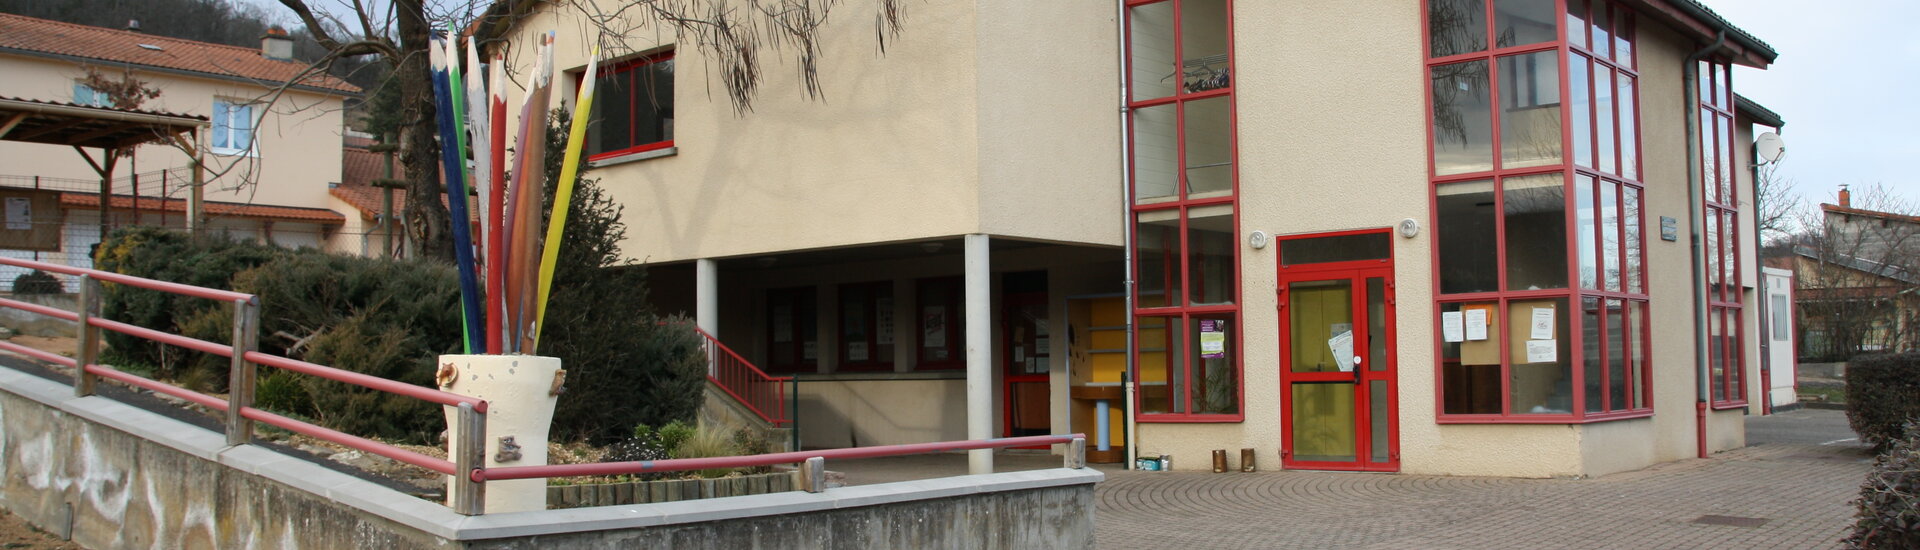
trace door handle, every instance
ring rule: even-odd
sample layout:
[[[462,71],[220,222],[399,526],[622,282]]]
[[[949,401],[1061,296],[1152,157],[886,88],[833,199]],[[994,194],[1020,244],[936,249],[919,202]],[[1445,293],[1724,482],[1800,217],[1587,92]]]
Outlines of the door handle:
[[[1353,363],[1354,383],[1358,384],[1361,383],[1364,371],[1363,362],[1363,357],[1356,355],[1353,359]]]

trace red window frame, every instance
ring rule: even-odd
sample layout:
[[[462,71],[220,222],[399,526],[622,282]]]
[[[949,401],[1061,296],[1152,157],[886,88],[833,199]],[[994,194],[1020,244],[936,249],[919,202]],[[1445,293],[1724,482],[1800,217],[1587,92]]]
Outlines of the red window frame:
[[[1701,120],[1700,133],[1701,170],[1707,261],[1707,288],[1705,294],[1708,305],[1711,406],[1715,409],[1745,408],[1748,404],[1746,378],[1745,339],[1740,252],[1741,235],[1739,231],[1737,170],[1735,166],[1734,103],[1731,81],[1731,64],[1723,60],[1712,59],[1699,61],[1697,106]]]
[[[1464,423],[1569,424],[1645,417],[1652,415],[1650,333],[1643,318],[1631,335],[1622,329],[1622,374],[1633,371],[1631,350],[1640,350],[1639,376],[1626,381],[1625,396],[1642,395],[1644,407],[1617,407],[1608,400],[1612,372],[1601,377],[1601,411],[1587,413],[1586,356],[1584,299],[1595,298],[1603,310],[1614,304],[1640,303],[1646,312],[1645,193],[1639,180],[1622,175],[1620,160],[1613,162],[1614,171],[1606,172],[1576,163],[1569,56],[1580,55],[1595,59],[1588,67],[1606,67],[1609,85],[1614,85],[1610,142],[1613,155],[1624,156],[1620,117],[1632,116],[1634,175],[1641,174],[1639,107],[1636,62],[1638,50],[1633,31],[1634,12],[1613,0],[1555,0],[1557,40],[1502,47],[1496,42],[1497,2],[1483,2],[1487,47],[1479,51],[1434,57],[1427,15],[1431,0],[1421,0],[1422,44],[1427,80],[1425,98],[1428,138],[1431,223],[1436,234],[1447,230],[1439,220],[1439,191],[1442,185],[1485,180],[1491,182],[1495,197],[1494,231],[1497,282],[1493,291],[1443,293],[1441,283],[1440,241],[1433,238],[1432,258],[1434,305],[1436,422],[1443,424]],[[1505,200],[1507,179],[1545,174],[1562,176],[1568,273],[1566,288],[1535,290],[1508,290]],[[1552,51],[1557,61],[1561,121],[1561,157],[1557,163],[1511,168],[1503,166],[1500,59]],[[1567,414],[1516,414],[1512,400],[1513,364],[1507,326],[1513,303],[1556,299],[1566,301],[1566,346],[1570,346],[1567,369],[1572,391]],[[1492,170],[1440,175],[1434,143],[1432,79],[1435,68],[1465,62],[1482,62],[1487,68]],[[1446,407],[1447,358],[1440,323],[1444,306],[1492,304],[1492,315],[1501,318],[1497,336],[1501,356],[1498,387],[1501,404],[1499,413],[1448,413]],[[1597,265],[1624,265],[1631,246],[1638,248],[1640,292],[1628,292],[1628,281],[1622,280],[1618,290],[1583,288],[1579,250],[1585,239],[1598,251],[1606,250],[1599,210],[1599,190],[1609,185],[1621,198],[1629,188],[1639,192],[1640,208],[1629,221],[1622,199],[1614,201],[1616,256]],[[1624,44],[1630,50],[1614,58],[1614,37],[1609,35],[1604,51],[1588,36],[1598,29],[1591,16],[1569,17],[1569,5],[1590,6],[1590,13],[1607,13],[1615,28],[1625,30]],[[1590,234],[1580,232],[1580,201],[1575,192],[1579,177],[1591,177],[1602,184],[1592,185],[1595,222]],[[1624,73],[1635,78],[1632,112],[1623,114],[1613,75]],[[1588,142],[1596,156],[1601,150],[1598,108],[1588,100]],[[1609,364],[1608,330],[1600,328],[1598,365],[1605,370]],[[1596,318],[1602,328],[1624,323],[1602,310]],[[1628,243],[1626,228],[1636,222],[1640,238]],[[1570,41],[1570,32],[1579,32],[1580,45]]]
[[[1142,289],[1135,285],[1132,329],[1135,333],[1132,357],[1137,367],[1141,353],[1140,318],[1155,318],[1180,325],[1183,340],[1198,341],[1184,330],[1197,318],[1226,318],[1231,325],[1228,336],[1233,342],[1234,413],[1145,412],[1140,392],[1136,392],[1133,410],[1137,422],[1184,423],[1241,422],[1245,419],[1244,334],[1240,315],[1242,260],[1238,245],[1239,212],[1236,204],[1239,191],[1237,109],[1233,97],[1234,35],[1233,0],[1219,0],[1226,16],[1225,25],[1228,82],[1224,86],[1195,92],[1177,84],[1169,96],[1140,100],[1134,99],[1135,87],[1129,86],[1125,106],[1129,114],[1126,130],[1129,136],[1128,169],[1135,186],[1129,196],[1138,196],[1138,176],[1136,159],[1135,118],[1140,109],[1171,106],[1175,111],[1176,188],[1173,199],[1143,204],[1135,201],[1126,222],[1132,243],[1138,243],[1138,220],[1143,212],[1174,212],[1178,217],[1178,253],[1169,252],[1162,265],[1167,267],[1162,280],[1180,283],[1178,297],[1168,288],[1159,289],[1168,297],[1167,306],[1139,307]],[[1186,165],[1186,106],[1193,102],[1218,98],[1226,102],[1229,137],[1233,140],[1230,152],[1230,186],[1227,194],[1195,198],[1190,196]],[[1189,298],[1199,277],[1192,272],[1189,210],[1222,205],[1229,209],[1232,227],[1232,286],[1229,304],[1189,305]],[[1131,80],[1134,68],[1133,39],[1134,12],[1137,7],[1163,3],[1171,6],[1172,18],[1170,25],[1173,64],[1165,69],[1180,75],[1183,64],[1183,3],[1202,0],[1130,0],[1126,2],[1127,30],[1123,37],[1127,62],[1126,73]],[[1188,390],[1169,397],[1179,401],[1178,411],[1193,411],[1191,384],[1196,378],[1186,353],[1176,359],[1170,352],[1166,352],[1170,376],[1179,375]],[[1128,273],[1137,282],[1140,258],[1135,257]]]
[[[621,149],[588,154],[588,160],[595,161],[637,153],[675,147],[675,141],[671,136],[661,141],[646,143],[633,143],[636,121],[631,115],[626,122],[628,129],[628,147]],[[602,77],[618,74],[638,75],[643,72],[636,69],[675,59],[675,53],[672,49],[664,52],[644,56],[603,66],[597,72]],[[575,74],[575,90],[579,88],[584,71]],[[641,89],[637,83],[631,83],[629,89],[637,91]],[[605,125],[614,122],[609,120],[599,120],[600,124]],[[629,111],[637,114],[637,110]]]
[[[964,277],[937,277],[917,279],[915,295],[916,330],[912,339],[915,345],[916,370],[950,370],[965,369],[966,363],[964,336]],[[929,313],[929,308],[935,306],[943,308],[940,314],[948,353],[946,359],[932,359],[924,340],[929,318],[936,314]],[[929,292],[937,294],[930,297]]]
[[[768,289],[767,294],[766,370],[771,373],[817,373],[819,356],[817,322],[817,292],[814,286]],[[780,354],[776,352],[776,326],[774,320],[774,308],[783,303],[790,306],[793,317],[790,321],[793,347],[790,353]],[[811,338],[816,344],[815,358],[806,360],[803,346]],[[807,333],[806,328],[814,328],[812,335]]]
[[[891,371],[894,367],[894,355],[890,352],[882,354],[878,337],[881,329],[878,301],[879,296],[884,293],[890,305],[894,299],[892,281],[841,284],[836,298],[838,331],[835,346],[838,361],[837,372],[867,371]],[[849,290],[864,289],[864,296],[857,301],[866,320],[867,328],[859,341],[867,345],[868,359],[860,361],[850,360],[849,345],[855,341],[847,338],[849,318],[847,309]],[[886,344],[890,347],[900,345],[901,341],[897,333],[892,343]]]

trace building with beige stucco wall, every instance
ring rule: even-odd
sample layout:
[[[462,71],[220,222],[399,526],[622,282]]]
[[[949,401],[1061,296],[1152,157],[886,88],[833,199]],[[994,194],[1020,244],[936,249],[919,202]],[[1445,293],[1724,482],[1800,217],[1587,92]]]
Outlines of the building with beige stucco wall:
[[[209,203],[206,228],[241,238],[260,239],[285,246],[342,249],[360,238],[338,233],[345,217],[333,210],[329,187],[341,179],[344,102],[360,93],[352,84],[324,74],[307,74],[307,64],[289,59],[292,42],[283,35],[263,37],[263,48],[244,48],[163,37],[130,30],[100,28],[0,14],[0,66],[8,77],[0,80],[0,96],[50,103],[108,106],[109,99],[84,84],[91,70],[113,81],[132,77],[159,94],[138,105],[139,109],[207,118],[210,124],[193,138],[204,162],[202,198]],[[185,227],[185,206],[193,185],[193,155],[175,144],[153,143],[136,147],[120,158],[112,174],[114,195],[131,206],[136,195],[145,212],[127,208],[114,212],[108,226],[141,225]],[[0,148],[0,186],[98,193],[101,175],[73,149],[56,145],[7,141]],[[61,250],[41,258],[86,267],[86,249],[98,239],[98,215],[76,206],[70,219]],[[102,153],[93,151],[93,162],[103,162]],[[275,45],[286,49],[281,55],[269,52]]]
[[[1259,469],[1339,469],[1464,475],[1595,476],[1742,446],[1745,411],[1762,412],[1754,373],[1753,248],[1746,128],[1734,129],[1731,86],[1709,87],[1702,107],[1687,93],[1688,56],[1704,49],[1707,73],[1772,63],[1773,50],[1690,0],[1635,2],[1569,1],[1292,2],[1284,8],[1229,1],[919,3],[881,56],[859,15],[836,14],[821,31],[823,101],[803,97],[792,65],[769,60],[753,110],[741,115],[720,91],[699,43],[673,43],[671,28],[636,20],[602,73],[588,173],[625,207],[626,255],[649,266],[653,299],[664,311],[681,311],[765,372],[796,379],[790,417],[802,447],[833,447],[1051,433],[1087,432],[1095,461],[1172,454],[1175,469],[1205,469],[1218,449],[1237,470],[1247,448]],[[479,37],[523,75],[537,34],[557,29],[558,106],[568,106],[595,24],[572,8],[541,7],[501,32]],[[1695,285],[1691,224],[1725,220],[1701,244],[1725,244],[1729,277]],[[1585,95],[1566,67],[1581,63],[1611,94]],[[1704,159],[1689,120],[1709,120]],[[1698,339],[1695,318],[1732,319]],[[1719,191],[1708,204],[1689,201],[1694,187]],[[1717,298],[1700,317],[1693,306],[1710,289]]]

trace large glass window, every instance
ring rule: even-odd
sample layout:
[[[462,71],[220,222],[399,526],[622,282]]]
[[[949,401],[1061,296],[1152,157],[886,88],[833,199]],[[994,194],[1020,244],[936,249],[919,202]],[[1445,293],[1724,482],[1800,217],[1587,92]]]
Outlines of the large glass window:
[[[1630,11],[1608,0],[1571,0],[1562,14],[1553,0],[1428,0],[1434,226],[1439,278],[1441,417],[1442,422],[1577,421],[1647,415],[1644,322],[1645,303],[1636,98]]]
[[[1707,294],[1710,328],[1710,363],[1713,405],[1717,408],[1734,408],[1746,405],[1746,391],[1740,262],[1740,244],[1744,238],[1738,230],[1738,186],[1734,178],[1733,109],[1734,102],[1730,80],[1731,64],[1720,62],[1701,61],[1699,67],[1700,147],[1705,198],[1704,209],[1707,264]]]
[[[891,370],[893,366],[895,333],[893,295],[890,281],[839,285],[839,370]]]
[[[595,119],[588,129],[586,152],[590,158],[606,158],[631,153],[672,147],[674,138],[674,52],[667,52],[620,63],[611,64],[600,70],[596,82],[594,113]]]
[[[769,372],[813,372],[817,370],[817,323],[816,292],[814,287],[793,288],[769,290],[767,298],[768,354],[766,364]]]
[[[943,277],[917,281],[917,313],[918,369],[960,369],[965,367],[964,317],[964,279],[960,277]]]
[[[1237,220],[1237,163],[1229,0],[1163,0],[1128,7],[1128,99],[1133,209],[1133,278],[1135,282],[1135,357],[1140,371],[1139,414],[1142,421],[1236,421],[1240,420],[1239,296]]]

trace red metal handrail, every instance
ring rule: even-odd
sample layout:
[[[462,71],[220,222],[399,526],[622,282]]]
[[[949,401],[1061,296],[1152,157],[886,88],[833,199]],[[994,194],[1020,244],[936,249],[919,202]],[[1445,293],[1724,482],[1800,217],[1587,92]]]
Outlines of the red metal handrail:
[[[560,465],[496,467],[472,470],[469,477],[476,482],[557,477],[622,475],[640,473],[765,466],[802,462],[815,457],[830,459],[850,459],[913,455],[965,450],[1001,448],[1070,443],[1076,439],[1084,439],[1084,434],[1074,434],[1033,436],[878,446],[775,453],[742,456]]]
[[[248,350],[241,357],[246,361],[451,406],[468,403],[477,411],[484,412],[488,406],[485,400]],[[453,462],[362,437],[348,434],[252,407],[241,407],[240,416],[291,431],[450,475],[456,471]],[[191,286],[96,270],[0,256],[0,264],[79,276],[140,288],[231,303],[238,302],[257,307],[258,298],[249,294]],[[87,327],[111,330],[139,338],[231,358],[234,354],[233,344],[220,344],[94,316],[87,318]],[[97,364],[88,364],[80,371],[158,393],[168,395],[223,412],[232,408],[229,401]],[[79,313],[0,297],[0,307],[12,308],[71,321],[79,321]],[[0,349],[65,366],[77,366],[78,360],[0,340]]]
[[[376,390],[410,397],[442,405],[457,406],[461,403],[471,404],[477,412],[487,412],[487,401],[477,398],[377,377],[250,350],[243,355],[249,362],[350,384]]]
[[[257,299],[254,295],[225,290],[207,288],[151,279],[111,272],[15,258],[0,258],[0,264],[8,265],[76,276],[90,276],[97,280],[122,284],[134,287],[226,302],[245,300],[251,303]]]
[[[705,331],[695,326],[694,330],[704,338],[708,347],[708,357],[713,366],[708,377],[714,384],[759,417],[776,427],[792,424],[793,420],[788,414],[787,401],[787,384],[793,381],[793,377],[776,377],[769,375],[752,364]]]

